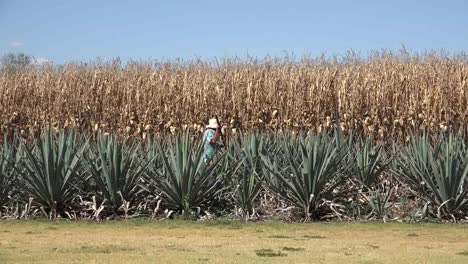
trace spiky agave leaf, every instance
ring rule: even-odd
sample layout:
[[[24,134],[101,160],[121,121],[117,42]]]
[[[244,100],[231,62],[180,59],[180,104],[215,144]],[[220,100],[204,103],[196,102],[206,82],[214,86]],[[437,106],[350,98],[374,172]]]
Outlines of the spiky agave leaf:
[[[147,168],[151,161],[143,159],[140,152],[140,144],[135,142],[131,142],[112,135],[99,135],[96,143],[92,147],[89,153],[87,163],[87,170],[105,199],[109,202],[114,210],[122,204],[123,200],[128,201],[134,201],[141,190],[139,184],[140,178]]]
[[[394,204],[390,200],[393,194],[394,189],[393,186],[388,186],[384,184],[380,184],[375,188],[364,193],[362,193],[363,198],[367,201],[371,209],[371,211],[367,218],[374,217],[377,219],[381,219],[385,221],[390,214],[389,209]]]
[[[51,129],[46,129],[40,138],[35,140],[34,144],[30,145],[23,143],[21,148],[23,157],[21,163],[16,168],[25,184],[25,192],[34,199],[34,202],[51,211],[60,212],[65,206],[69,205],[74,195],[74,189],[71,184],[78,176],[82,167],[82,155],[87,144],[81,144],[75,131],[62,129],[57,134]]]
[[[155,180],[159,190],[163,193],[166,206],[170,209],[178,211],[188,215],[194,208],[202,206],[209,201],[220,191],[221,183],[219,176],[215,173],[215,169],[219,163],[224,157],[224,155],[208,164],[204,163],[203,150],[203,143],[201,140],[194,146],[188,132],[183,135],[177,135],[174,143],[170,144],[167,153],[162,147],[158,141],[157,144],[163,165],[163,170],[158,171],[160,178]]]
[[[162,146],[163,149],[166,149],[167,144],[167,140],[163,139],[165,138],[152,137],[151,136],[147,138],[144,146],[146,155],[144,157],[148,163],[147,170],[142,176],[143,176],[141,180],[140,187],[144,189],[150,193],[154,193],[158,192],[157,185],[156,183],[160,181],[159,174],[160,176],[160,171],[164,170],[163,164],[161,158],[159,148],[158,146]]]
[[[368,137],[366,140],[357,142],[351,152],[352,153],[350,163],[351,161],[351,176],[356,176],[361,185],[367,188],[371,188],[377,184],[380,176],[384,173],[391,161],[386,155],[385,150],[383,146],[379,144],[375,145]]]
[[[235,138],[230,138],[225,147],[219,150],[224,153],[224,157],[220,161],[216,170],[221,177],[221,181],[224,187],[228,189],[235,180],[236,180],[234,176],[236,171],[237,166],[240,162],[240,158],[238,157],[237,146],[242,143],[242,136]]]
[[[316,212],[318,202],[323,198],[331,199],[340,193],[332,193],[338,185],[343,181],[342,173],[344,168],[341,162],[343,158],[336,143],[332,141],[324,134],[302,138],[297,146],[300,152],[300,160],[295,160],[292,146],[284,146],[286,157],[289,164],[287,168],[280,170],[276,162],[272,162],[268,156],[262,154],[262,159],[265,166],[274,179],[278,180],[279,184],[269,182],[269,186],[275,194],[283,199],[288,201],[303,210],[307,220],[309,220],[313,213]]]
[[[416,191],[423,197],[438,207],[438,217],[450,216],[455,217],[456,214],[468,212],[468,152],[463,138],[452,133],[447,136],[441,135],[434,147],[431,143],[428,132],[424,132],[422,136],[413,135],[409,144],[400,151],[393,167],[393,172],[398,176],[406,180],[412,187]]]
[[[19,145],[19,141],[16,136],[10,141],[5,134],[3,141],[3,143],[0,147],[0,208],[8,202],[17,192],[16,184],[17,182],[17,175],[15,172],[15,167],[20,161],[20,156],[18,152]]]
[[[240,209],[242,209],[243,216],[247,218],[254,212],[254,204],[256,199],[259,194],[262,187],[263,173],[260,154],[263,152],[263,139],[262,135],[256,132],[254,132],[241,138],[241,145],[236,143],[235,147],[238,159],[240,159],[240,162],[235,171],[235,174],[238,175],[235,180],[235,195],[237,204]]]

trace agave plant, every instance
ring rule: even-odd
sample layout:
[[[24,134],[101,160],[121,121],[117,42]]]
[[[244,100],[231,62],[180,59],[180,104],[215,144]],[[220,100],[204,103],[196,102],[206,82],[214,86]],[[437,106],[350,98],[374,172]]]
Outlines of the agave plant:
[[[166,149],[167,145],[167,141],[161,138],[153,137],[148,137],[144,145],[146,154],[145,158],[148,163],[147,172],[142,175],[143,176],[140,183],[140,187],[144,189],[150,193],[154,193],[159,192],[155,183],[159,181],[160,171],[164,170],[162,161],[160,157],[160,153],[159,148]]]
[[[82,164],[82,155],[87,144],[81,140],[73,130],[61,130],[57,133],[50,129],[46,129],[40,138],[35,140],[34,144],[30,145],[23,143],[21,148],[23,157],[21,162],[16,168],[25,184],[24,189],[27,195],[33,198],[35,203],[43,207],[48,210],[51,218],[56,213],[61,213],[74,197],[74,190],[72,183],[80,178],[78,177],[81,172]]]
[[[285,156],[289,164],[288,167],[280,169],[276,161],[272,162],[268,156],[263,154],[261,156],[267,170],[272,176],[268,178],[269,186],[275,194],[302,209],[306,220],[317,215],[318,202],[324,199],[330,200],[341,194],[334,191],[339,184],[341,184],[344,178],[342,177],[343,169],[342,161],[343,157],[336,141],[332,141],[326,134],[320,134],[315,136],[309,136],[300,140],[297,146],[292,146],[285,142],[284,144]],[[295,159],[293,150],[295,147],[299,149],[300,157],[299,161]],[[273,182],[272,184],[271,179],[276,179],[279,183]]]
[[[203,143],[201,140],[194,146],[188,132],[183,135],[177,135],[174,142],[168,145],[168,151],[164,150],[159,142],[156,142],[162,164],[162,168],[156,171],[154,175],[149,175],[150,179],[163,194],[163,200],[167,208],[178,212],[182,212],[184,216],[189,216],[194,209],[199,209],[216,196],[221,190],[221,181],[219,175],[215,174],[215,169],[224,156],[205,164],[203,153]]]
[[[15,168],[18,164],[20,160],[20,156],[18,154],[19,140],[15,136],[11,142],[6,135],[3,141],[3,143],[0,147],[0,209],[16,194],[17,190],[15,187],[17,180],[17,176],[15,172]]]
[[[380,177],[386,169],[390,163],[390,159],[387,158],[385,151],[382,145],[375,145],[368,139],[363,142],[359,142],[355,145],[350,163],[352,164],[351,171],[352,175],[357,177],[358,181],[366,188],[370,188],[374,186],[378,183]]]
[[[262,187],[262,183],[263,173],[260,154],[261,154],[263,147],[263,139],[261,135],[255,132],[247,136],[241,138],[241,144],[235,144],[237,155],[241,161],[235,172],[235,174],[239,176],[235,178],[235,185],[236,185],[234,194],[236,199],[236,203],[239,208],[240,213],[246,220],[250,217],[255,214],[254,205],[256,199],[259,194]]]
[[[390,213],[389,210],[393,204],[390,200],[393,194],[394,190],[392,186],[387,186],[384,184],[380,184],[374,189],[370,190],[367,192],[362,194],[364,198],[370,206],[371,211],[367,217],[370,218],[382,219],[385,222],[388,217]]]
[[[134,201],[142,190],[139,184],[141,177],[150,163],[150,160],[143,159],[141,152],[141,147],[139,143],[131,142],[112,135],[99,135],[96,144],[94,144],[89,152],[87,163],[88,163],[87,170],[89,174],[94,181],[98,189],[102,194],[103,198],[109,202],[114,212],[125,202],[129,202]]]
[[[468,151],[463,138],[452,133],[447,136],[441,135],[434,147],[431,143],[430,138],[428,133],[424,132],[421,136],[413,136],[409,144],[400,151],[397,157],[393,171],[396,175],[407,181],[416,192],[433,204],[437,206],[438,218],[450,216],[453,218],[468,211]]]

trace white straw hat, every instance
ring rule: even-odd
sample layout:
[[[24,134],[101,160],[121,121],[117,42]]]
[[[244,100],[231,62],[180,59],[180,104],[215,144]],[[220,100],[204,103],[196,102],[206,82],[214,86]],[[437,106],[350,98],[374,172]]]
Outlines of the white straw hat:
[[[214,118],[213,118],[209,120],[209,124],[205,127],[207,128],[211,128],[215,129],[219,127],[219,125],[216,119]]]

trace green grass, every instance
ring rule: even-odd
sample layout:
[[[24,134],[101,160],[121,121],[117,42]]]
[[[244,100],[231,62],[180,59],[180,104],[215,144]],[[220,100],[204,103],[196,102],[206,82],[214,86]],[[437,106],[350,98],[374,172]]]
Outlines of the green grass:
[[[243,223],[227,221],[193,222],[174,221],[138,221],[103,222],[67,221],[56,222],[46,221],[0,221],[0,263],[468,263],[468,226],[460,224],[419,224],[415,225],[390,223],[326,223],[290,224],[278,222],[262,223]]]
[[[256,255],[260,257],[284,257],[288,255],[281,252],[280,251],[276,252],[271,249],[258,249],[260,250],[256,250]]]
[[[291,237],[284,235],[271,235],[273,236],[268,236],[268,238],[279,239],[286,239]]]
[[[316,235],[304,235],[303,238],[310,239],[322,239],[326,238],[324,236]]]
[[[283,247],[283,250],[288,251],[304,251],[305,249],[300,247],[294,248],[296,247]]]

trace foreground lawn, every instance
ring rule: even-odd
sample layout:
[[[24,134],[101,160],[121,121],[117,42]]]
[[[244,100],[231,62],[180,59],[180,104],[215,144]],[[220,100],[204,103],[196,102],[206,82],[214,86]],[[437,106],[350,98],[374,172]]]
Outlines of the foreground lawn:
[[[198,263],[468,263],[468,225],[424,224],[412,225],[400,224],[322,223],[300,224],[274,223],[250,223],[246,224],[223,222],[187,222],[171,221],[165,222],[151,221],[105,222],[101,223],[89,222],[4,221],[0,221],[0,263]]]

